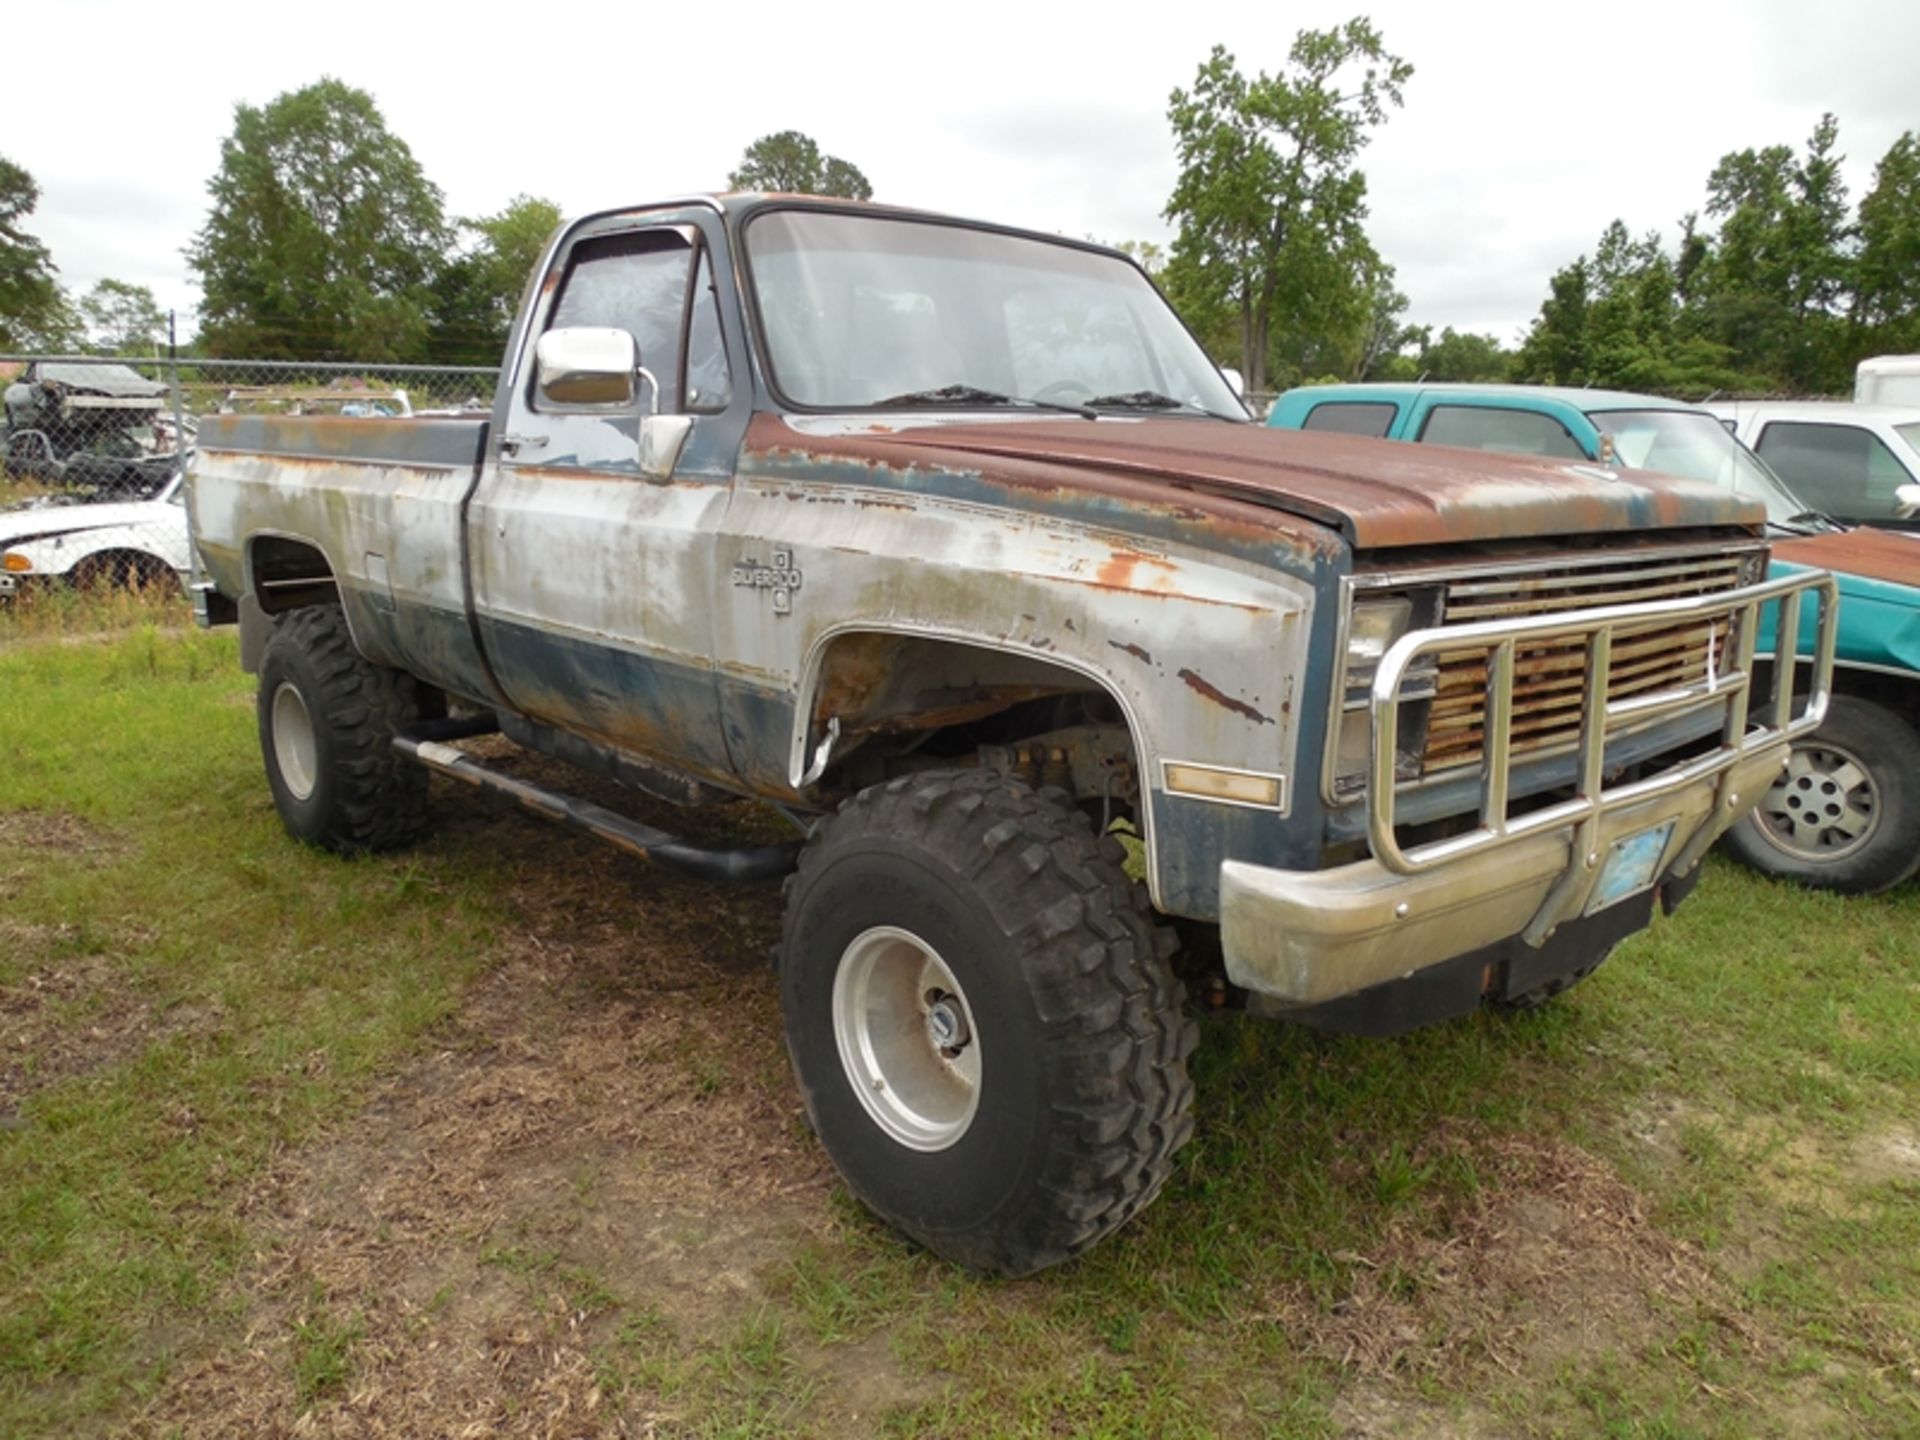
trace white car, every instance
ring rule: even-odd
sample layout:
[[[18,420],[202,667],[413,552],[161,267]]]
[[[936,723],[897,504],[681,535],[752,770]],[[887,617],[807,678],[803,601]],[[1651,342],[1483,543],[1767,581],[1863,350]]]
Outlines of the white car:
[[[1881,525],[1913,521],[1920,516],[1920,407],[1854,404],[1828,401],[1716,402],[1706,406],[1814,508],[1841,521]]]
[[[151,499],[111,503],[89,502],[65,495],[44,496],[0,510],[0,598],[9,597],[22,585],[43,581],[64,581],[75,585],[153,583],[165,580],[185,587],[191,556],[182,481],[175,473]]]

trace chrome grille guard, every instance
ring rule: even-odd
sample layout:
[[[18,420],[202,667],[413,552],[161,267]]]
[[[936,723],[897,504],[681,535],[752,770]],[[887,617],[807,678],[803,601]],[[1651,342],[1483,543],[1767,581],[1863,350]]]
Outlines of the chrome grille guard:
[[[1565,880],[1568,893],[1550,901],[1536,921],[1533,943],[1586,888],[1578,882],[1596,866],[1595,843],[1602,815],[1712,779],[1725,788],[1728,774],[1741,759],[1809,733],[1824,720],[1830,696],[1838,606],[1838,586],[1825,571],[1809,571],[1705,596],[1593,607],[1513,620],[1484,621],[1412,631],[1395,642],[1379,661],[1370,696],[1372,742],[1368,776],[1368,824],[1373,856],[1387,870],[1410,877],[1547,831],[1570,828],[1576,861]],[[1403,848],[1396,835],[1396,766],[1402,703],[1399,693],[1409,669],[1425,655],[1488,647],[1485,741],[1480,768],[1479,824],[1471,831]],[[1586,658],[1574,796],[1515,817],[1508,812],[1516,648],[1528,641],[1584,641]],[[1733,662],[1683,686],[1611,700],[1606,696],[1615,635],[1693,618],[1709,623],[1724,617],[1732,621]],[[1608,788],[1604,778],[1607,743],[1620,729],[1717,703],[1727,710],[1718,748],[1650,776]],[[1800,714],[1794,714],[1794,678],[1803,660],[1791,638],[1778,643],[1771,715],[1765,723],[1749,728],[1753,662],[1764,606],[1779,606],[1777,637],[1799,636],[1803,597],[1816,591],[1820,610],[1810,689]],[[1704,825],[1699,838],[1668,867],[1675,874],[1692,867],[1719,829]],[[1738,809],[1740,796],[1717,795],[1717,805]]]

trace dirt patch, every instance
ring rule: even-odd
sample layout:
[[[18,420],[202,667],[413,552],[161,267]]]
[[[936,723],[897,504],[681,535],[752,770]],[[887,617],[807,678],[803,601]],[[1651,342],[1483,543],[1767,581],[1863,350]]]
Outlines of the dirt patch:
[[[1330,1411],[1333,1433],[1343,1440],[1468,1440],[1500,1434],[1501,1427],[1480,1416],[1461,1418],[1424,1403],[1392,1397],[1374,1388],[1344,1392]]]
[[[69,864],[95,865],[121,846],[117,838],[72,814],[54,811],[22,810],[0,813],[0,903],[19,892],[26,879],[42,867],[48,854],[64,856]]]
[[[285,1157],[242,1203],[239,1216],[259,1238],[259,1262],[235,1284],[231,1302],[246,1316],[239,1342],[179,1364],[134,1426],[141,1433],[542,1435],[672,1433],[690,1401],[676,1390],[698,1375],[695,1409],[710,1415],[737,1383],[732,1337],[767,1313],[796,1250],[834,1230],[832,1170],[808,1132],[788,1072],[769,951],[778,934],[778,886],[732,890],[666,874],[469,793],[440,795],[444,831],[506,858],[519,925],[506,962],[473,988],[432,1052],[392,1079],[330,1140]],[[849,1346],[818,1351],[781,1341],[782,1361],[818,1395],[808,1414],[867,1415],[926,1393],[884,1355]],[[751,815],[698,816],[711,834],[757,825]]]
[[[0,812],[0,854],[26,851],[51,852],[79,855],[105,850],[113,846],[111,837],[88,822],[68,813],[31,810]]]
[[[1863,1135],[1853,1146],[1847,1160],[1847,1170],[1857,1180],[1867,1185],[1900,1184],[1909,1187],[1920,1187],[1920,1130],[1897,1126]]]
[[[122,968],[105,955],[94,954],[35,968],[16,983],[0,987],[0,1126],[13,1125],[21,1101],[47,1086],[115,1064],[175,1036],[218,1024],[218,1015],[205,1008],[184,1005],[163,1009],[134,990]],[[76,926],[44,926],[0,918],[0,945],[11,955],[49,955],[72,947],[80,940]]]
[[[1371,1251],[1350,1257],[1352,1289],[1331,1308],[1316,1307],[1304,1294],[1290,1297],[1289,1311],[1312,1311],[1302,1323],[1314,1349],[1340,1367],[1363,1374],[1458,1381],[1490,1369],[1511,1375],[1550,1374],[1562,1365],[1613,1350],[1632,1351],[1665,1328],[1674,1309],[1689,1309],[1713,1294],[1716,1282],[1703,1256],[1653,1225],[1644,1199],[1601,1160],[1570,1144],[1543,1137],[1486,1134],[1462,1125],[1443,1125],[1414,1158],[1417,1167],[1464,1159],[1479,1181],[1466,1196],[1411,1201]],[[1450,1434],[1445,1417],[1434,1417],[1434,1427],[1416,1433]],[[1356,1433],[1369,1434],[1367,1416],[1355,1416]]]

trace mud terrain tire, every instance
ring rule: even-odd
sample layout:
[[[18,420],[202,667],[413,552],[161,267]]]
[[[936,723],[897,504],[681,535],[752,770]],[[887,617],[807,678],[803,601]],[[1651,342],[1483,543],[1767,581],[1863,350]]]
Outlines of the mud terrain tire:
[[[1192,1128],[1193,1089],[1186,1065],[1198,1035],[1168,960],[1175,945],[1123,868],[1124,851],[1057,796],[992,772],[949,771],[902,778],[861,792],[815,831],[790,882],[781,958],[782,999],[789,1052],[814,1129],[854,1193],[884,1219],[938,1255],[991,1274],[1024,1275],[1075,1256],[1135,1215],[1159,1192]]]
[[[262,655],[257,702],[258,725],[265,766],[276,809],[289,833],[303,842],[343,855],[397,849],[416,839],[426,825],[427,770],[401,757],[392,747],[392,736],[419,720],[419,692],[412,676],[367,662],[353,646],[342,611],[336,604],[299,608],[276,616]]]

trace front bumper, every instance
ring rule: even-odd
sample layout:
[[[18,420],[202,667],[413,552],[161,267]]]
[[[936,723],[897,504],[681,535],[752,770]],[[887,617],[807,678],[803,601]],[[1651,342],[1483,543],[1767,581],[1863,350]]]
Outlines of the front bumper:
[[[1396,642],[1379,664],[1372,696],[1372,763],[1367,804],[1372,858],[1325,871],[1284,872],[1227,860],[1221,871],[1222,943],[1229,980],[1283,1008],[1321,1005],[1516,937],[1541,948],[1564,922],[1589,916],[1691,871],[1717,836],[1756,804],[1782,768],[1792,741],[1818,727],[1829,701],[1838,589],[1826,573],[1810,571],[1715,595],[1418,631]],[[1465,833],[1406,847],[1396,832],[1394,770],[1398,747],[1400,692],[1407,669],[1424,655],[1482,645],[1490,648],[1479,824]],[[1516,815],[1508,801],[1513,680],[1521,645],[1569,639],[1585,643],[1587,661],[1574,795]],[[1693,618],[1729,621],[1732,657],[1700,681],[1671,691],[1612,700],[1607,695],[1614,635]],[[1652,774],[1609,785],[1609,743],[1625,728],[1709,707],[1725,711],[1718,746]],[[1755,719],[1750,708],[1754,647],[1767,610],[1792,634],[1809,593],[1820,601],[1818,637],[1805,696],[1795,697],[1793,660],[1782,665],[1766,715]]]

